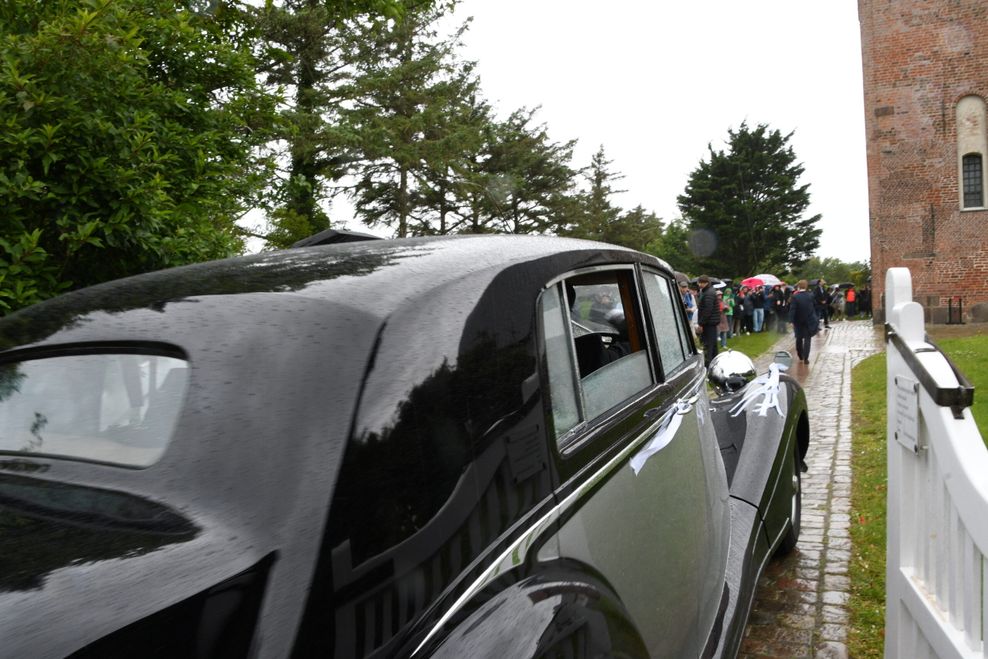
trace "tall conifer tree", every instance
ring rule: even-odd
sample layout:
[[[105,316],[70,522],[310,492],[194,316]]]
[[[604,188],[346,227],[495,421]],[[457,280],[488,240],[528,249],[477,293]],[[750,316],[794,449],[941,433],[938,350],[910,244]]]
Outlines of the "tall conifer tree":
[[[370,226],[383,225],[391,227],[397,237],[433,232],[423,197],[423,185],[438,171],[455,172],[460,163],[460,155],[477,141],[478,120],[471,115],[468,101],[477,95],[477,82],[472,73],[472,64],[459,61],[454,53],[460,44],[462,29],[446,40],[439,37],[437,24],[442,14],[439,7],[408,11],[403,20],[366,25],[362,37],[354,41],[354,81],[348,92],[352,102],[341,113],[342,124],[351,136],[356,178],[355,199],[359,217]]]
[[[338,110],[347,100],[343,88],[350,72],[344,52],[352,32],[349,22],[359,17],[374,17],[400,21],[406,12],[406,0],[285,0],[279,3],[268,1],[260,12],[266,37],[263,58],[268,64],[261,69],[270,83],[280,85],[290,94],[290,102],[281,110],[285,128],[281,135],[284,146],[283,169],[276,191],[271,217],[275,228],[268,241],[275,246],[285,246],[301,238],[329,227],[330,220],[323,207],[331,194],[328,184],[341,178],[349,171],[346,147],[348,136],[338,130]],[[415,0],[415,5],[421,7],[430,4],[430,0]]]
[[[491,211],[499,220],[499,231],[519,234],[542,233],[552,230],[563,219],[565,197],[571,194],[578,173],[570,166],[575,140],[559,143],[550,140],[546,124],[534,125],[533,120],[537,109],[522,108],[512,113],[505,121],[496,123],[493,127],[494,138],[489,142],[489,152],[486,166],[490,173],[489,192],[495,206]]]
[[[804,171],[789,143],[792,133],[785,135],[763,124],[751,129],[743,122],[738,130],[729,130],[728,150],[722,151],[709,150],[709,160],[702,161],[691,174],[684,193],[678,197],[678,204],[693,236],[710,236],[710,246],[695,254],[699,269],[744,276],[762,272],[784,272],[796,268],[818,248],[821,231],[817,226],[821,215],[805,216],[810,202],[809,184],[799,185],[799,179]]]

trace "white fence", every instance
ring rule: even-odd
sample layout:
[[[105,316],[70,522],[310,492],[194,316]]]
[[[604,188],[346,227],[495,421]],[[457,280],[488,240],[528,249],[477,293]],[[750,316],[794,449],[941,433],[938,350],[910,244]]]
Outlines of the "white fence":
[[[951,363],[925,336],[923,309],[912,298],[911,276],[907,268],[892,268],[886,274],[888,449],[888,478],[885,658],[897,659],[935,657],[943,658],[988,658],[988,558],[988,453],[969,410],[974,391]]]

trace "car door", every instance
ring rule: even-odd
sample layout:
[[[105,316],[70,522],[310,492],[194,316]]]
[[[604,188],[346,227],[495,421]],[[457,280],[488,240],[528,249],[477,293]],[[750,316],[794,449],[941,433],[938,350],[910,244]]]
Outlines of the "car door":
[[[558,544],[561,559],[601,577],[616,592],[620,606],[653,656],[699,656],[703,651],[723,598],[728,531],[726,482],[706,416],[705,372],[687,334],[683,314],[668,276],[627,266],[575,272],[545,289],[541,304],[551,424],[554,429],[560,520]]]

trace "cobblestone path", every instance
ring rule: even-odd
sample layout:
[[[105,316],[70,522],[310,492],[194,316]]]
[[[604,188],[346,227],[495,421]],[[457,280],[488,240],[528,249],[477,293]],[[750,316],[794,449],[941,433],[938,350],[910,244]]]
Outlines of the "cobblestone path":
[[[880,335],[870,321],[835,321],[813,339],[809,366],[796,362],[788,372],[802,382],[807,395],[810,418],[811,436],[807,462],[810,470],[803,477],[801,533],[796,550],[786,558],[770,560],[760,581],[739,656],[745,659],[764,658],[847,658],[847,603],[849,595],[848,565],[850,558],[849,520],[851,485],[851,457],[850,400],[851,369],[857,362],[881,349]],[[785,336],[774,347],[788,350],[795,356],[793,337]],[[759,360],[758,369],[761,373],[771,360],[770,354]]]

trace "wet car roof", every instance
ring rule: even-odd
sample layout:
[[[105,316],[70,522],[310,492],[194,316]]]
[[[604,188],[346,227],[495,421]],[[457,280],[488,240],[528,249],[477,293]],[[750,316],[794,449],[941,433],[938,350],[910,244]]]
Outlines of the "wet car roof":
[[[632,262],[652,258],[633,251],[599,243],[563,238],[502,235],[371,241],[272,252],[164,270],[110,282],[60,296],[13,314],[0,323],[0,349],[43,342],[105,340],[114,338],[106,334],[107,327],[129,325],[128,318],[136,314],[135,324],[146,332],[148,311],[161,316],[161,334],[170,334],[166,318],[176,310],[182,318],[173,324],[177,339],[190,331],[209,335],[212,317],[220,305],[229,311],[223,316],[238,316],[247,322],[276,313],[321,313],[311,305],[319,302],[356,308],[365,316],[384,318],[398,308],[439,293],[485,271],[488,280],[514,264],[541,259],[557,259],[568,254],[573,266],[592,263],[605,252],[623,251]],[[191,314],[181,313],[181,301],[201,303]],[[484,276],[472,284],[485,287]],[[121,330],[120,341],[130,338]]]

